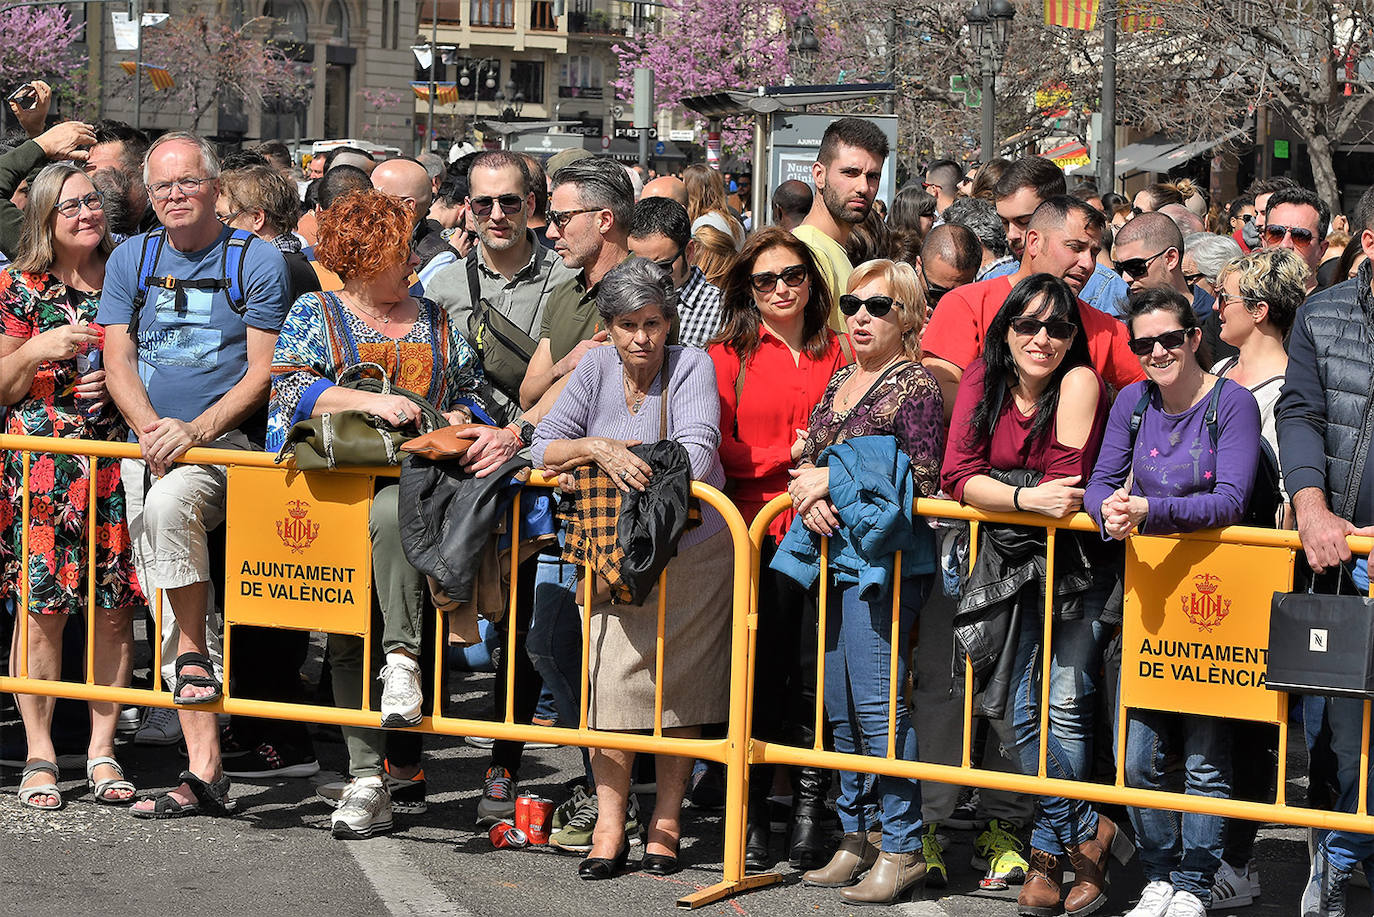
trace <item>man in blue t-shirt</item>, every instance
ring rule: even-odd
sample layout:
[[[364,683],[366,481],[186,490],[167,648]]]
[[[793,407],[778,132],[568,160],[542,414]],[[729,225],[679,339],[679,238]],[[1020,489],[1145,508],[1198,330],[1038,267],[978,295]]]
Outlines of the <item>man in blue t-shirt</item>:
[[[269,244],[251,239],[242,252],[241,302],[230,295],[226,278],[232,232],[215,218],[219,167],[213,146],[189,133],[171,133],[159,138],[149,149],[143,169],[151,203],[166,233],[159,246],[147,246],[155,263],[143,264],[146,235],[136,235],[116,249],[109,260],[97,319],[106,327],[105,358],[109,390],[140,446],[142,458],[123,462],[128,521],[140,583],[150,599],[160,589],[178,625],[174,694],[190,761],[182,783],[168,794],[141,801],[132,811],[138,817],[172,817],[196,812],[221,813],[227,809],[229,782],[222,769],[215,714],[191,712],[195,705],[213,702],[220,696],[219,678],[211,661],[206,622],[210,595],[210,568],[206,533],[223,522],[227,475],[222,467],[173,464],[191,447],[251,448],[244,426],[267,403],[273,347],[288,310],[288,271],[282,256]],[[157,279],[139,304],[140,272]]]

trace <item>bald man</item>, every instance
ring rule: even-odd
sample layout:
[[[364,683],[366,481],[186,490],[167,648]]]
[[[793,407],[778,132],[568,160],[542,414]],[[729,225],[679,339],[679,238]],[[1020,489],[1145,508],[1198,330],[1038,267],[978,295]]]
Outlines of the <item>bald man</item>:
[[[781,183],[774,192],[772,199],[772,217],[775,223],[791,232],[804,221],[812,206],[813,194],[810,184],[793,179]]]
[[[385,161],[377,166],[370,177],[376,189],[402,199],[412,214],[413,235],[411,241],[411,250],[420,260],[418,275],[422,288],[442,267],[457,261],[457,253],[442,236],[443,227],[436,221],[427,218],[433,199],[432,181],[426,168],[414,159],[397,158]]]
[[[947,223],[933,228],[923,241],[918,262],[919,271],[926,288],[927,308],[933,310],[945,294],[954,289],[973,282],[982,263],[982,247],[976,235],[965,226]]]
[[[325,171],[340,165],[347,165],[361,169],[370,175],[377,165],[376,161],[370,156],[364,153],[352,150],[343,150],[330,157],[326,154]]]
[[[1201,219],[1184,205],[1180,204],[1169,204],[1160,208],[1158,212],[1166,215],[1174,222],[1180,231],[1184,235],[1205,231],[1205,225]]]
[[[688,206],[688,196],[685,184],[679,179],[668,175],[653,179],[644,185],[641,200],[659,197],[674,200],[685,208]]]

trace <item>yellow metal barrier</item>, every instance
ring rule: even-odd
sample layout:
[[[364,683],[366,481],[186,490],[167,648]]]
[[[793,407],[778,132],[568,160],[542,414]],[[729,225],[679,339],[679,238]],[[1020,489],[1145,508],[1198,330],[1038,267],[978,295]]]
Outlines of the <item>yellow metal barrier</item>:
[[[1041,740],[1036,774],[1018,774],[978,769],[971,765],[973,678],[972,665],[965,664],[962,756],[958,766],[894,759],[894,719],[889,718],[888,755],[884,758],[826,751],[821,748],[829,538],[822,538],[819,587],[816,736],[813,748],[801,748],[752,738],[752,718],[749,724],[749,764],[777,764],[834,769],[1041,795],[1061,796],[1093,802],[1211,814],[1256,821],[1374,834],[1374,819],[1366,814],[1371,703],[1365,701],[1359,808],[1355,813],[1328,812],[1287,805],[1284,793],[1287,695],[1280,692],[1266,692],[1274,697],[1274,716],[1235,716],[1274,723],[1280,730],[1280,753],[1276,802],[1268,803],[1197,796],[1125,786],[1123,756],[1118,753],[1114,785],[1046,777],[1046,743]],[[1059,521],[1035,514],[987,512],[946,500],[918,499],[914,510],[920,517],[970,521],[972,527],[970,542],[972,564],[979,522],[1008,523],[1047,529],[1047,576],[1052,582],[1056,533],[1064,530],[1098,532],[1096,524],[1083,512]],[[1158,538],[1135,536],[1128,540],[1128,550],[1135,550],[1134,543],[1166,543],[1282,549],[1288,554],[1283,589],[1292,589],[1292,553],[1302,548],[1297,532],[1234,526]],[[768,503],[749,526],[757,556],[773,520],[791,507],[785,494]],[[1047,594],[1042,641],[1042,672],[1050,653],[1053,618]],[[1040,735],[1048,733],[1050,678],[1041,677]],[[1128,707],[1123,693],[1117,709],[1118,748],[1123,748]],[[1352,552],[1368,555],[1374,547],[1374,538],[1349,537]],[[898,604],[894,601],[892,632],[893,666],[896,670]],[[1268,596],[1264,597],[1263,638],[1267,642]],[[1262,578],[1269,571],[1256,567],[1249,576]],[[1127,615],[1131,614],[1129,563]],[[757,658],[751,633],[751,663]],[[1209,715],[1226,716],[1211,707]],[[1158,709],[1177,709],[1159,704]]]
[[[591,747],[704,759],[724,764],[727,778],[726,816],[722,882],[680,900],[679,907],[696,907],[743,890],[778,881],[776,876],[745,876],[743,867],[745,784],[739,775],[747,773],[747,697],[750,581],[757,564],[746,524],[733,504],[715,488],[694,481],[692,495],[720,512],[730,532],[734,555],[729,712],[729,726],[724,739],[700,739],[665,736],[662,729],[662,678],[655,683],[655,728],[651,734],[600,731],[588,727],[588,650],[584,640],[580,721],[577,728],[537,726],[514,722],[514,666],[507,666],[507,700],[502,722],[445,717],[440,689],[446,643],[442,620],[437,621],[434,714],[424,718],[416,730],[428,733]],[[371,620],[367,596],[356,597],[344,615],[332,614],[329,607],[317,608],[314,616],[290,609],[274,617],[250,611],[238,619],[226,606],[223,697],[215,703],[196,706],[196,710],[362,727],[379,727],[379,716],[370,707],[369,679],[365,674],[362,710],[234,698],[229,685],[231,628],[244,623],[364,636],[364,672],[370,671]],[[226,501],[251,500],[267,522],[282,503],[268,504],[263,485],[277,482],[272,497],[280,497],[283,483],[316,500],[352,501],[360,483],[369,495],[376,476],[397,474],[396,468],[362,468],[303,474],[275,463],[271,454],[230,450],[192,449],[179,462],[220,465],[230,469],[230,492]],[[142,689],[94,685],[91,665],[94,589],[87,595],[87,672],[85,684],[28,678],[28,614],[19,614],[20,642],[19,677],[0,676],[0,691],[173,708],[175,704],[159,678],[161,637],[152,637],[154,688]],[[138,459],[140,450],[133,444],[0,435],[0,450],[22,453],[25,484],[21,501],[21,569],[27,569],[29,508],[27,474],[32,454],[58,454],[116,459]],[[665,580],[660,578],[654,671],[661,672],[664,658]],[[518,578],[512,568],[508,631],[507,658],[514,658]],[[252,531],[238,530],[233,509],[228,520],[230,539],[253,539]],[[517,500],[511,515],[511,543],[518,544],[520,517]],[[152,598],[158,636],[163,631],[161,597]],[[584,630],[591,619],[591,589],[582,608]],[[367,555],[365,533],[355,528],[349,533]],[[21,583],[20,608],[28,609],[28,577]],[[550,487],[557,482],[535,474],[529,486]],[[95,513],[94,474],[87,513]],[[90,581],[94,580],[94,564],[88,564]]]

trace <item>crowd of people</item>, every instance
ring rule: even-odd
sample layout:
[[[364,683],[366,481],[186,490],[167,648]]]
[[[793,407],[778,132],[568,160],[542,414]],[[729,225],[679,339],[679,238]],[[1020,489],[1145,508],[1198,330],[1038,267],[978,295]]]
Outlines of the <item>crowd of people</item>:
[[[29,620],[25,648],[15,626],[10,671],[60,679],[66,620],[94,608],[94,684],[130,683],[136,618],[162,594],[162,673],[178,710],[149,709],[137,734],[158,745],[184,740],[189,760],[177,786],[140,797],[114,754],[119,705],[91,702],[87,778],[93,799],[154,819],[235,812],[230,778],[313,776],[319,768],[303,724],[214,715],[225,677],[218,624],[226,471],[177,461],[192,447],[281,450],[299,424],[354,411],[398,432],[478,422],[444,492],[450,520],[530,466],[559,475],[557,522],[510,576],[518,584],[513,629],[515,652],[500,657],[492,702],[518,719],[605,730],[709,737],[728,719],[733,554],[719,513],[688,510],[687,481],[724,488],[747,520],[784,493],[791,506],[770,524],[761,552],[753,734],[764,741],[811,746],[820,696],[826,747],[859,755],[919,757],[912,684],[933,684],[972,663],[977,718],[1019,771],[1064,779],[1095,779],[1095,738],[1115,715],[1112,646],[1121,626],[1124,540],[1242,523],[1298,528],[1311,571],[1343,571],[1367,591],[1368,567],[1345,543],[1374,523],[1368,382],[1374,362],[1374,191],[1338,222],[1323,199],[1286,179],[1266,180],[1221,208],[1188,183],[1153,184],[1131,199],[1068,184],[1057,165],[1035,155],[966,169],[943,159],[878,208],[887,139],[864,118],[837,118],[822,136],[810,184],[784,181],[772,198],[771,225],[758,227],[714,168],[654,177],[579,150],[540,159],[503,151],[379,162],[347,147],[313,159],[299,185],[280,144],[225,155],[187,132],[148,138],[120,123],[44,125],[41,112],[16,112],[31,137],[0,156],[0,395],[9,434],[136,442],[140,459],[5,454],[0,475],[0,599]],[[1191,917],[1258,898],[1253,824],[1133,806],[1124,825],[1084,800],[987,793],[976,848],[988,889],[1018,883],[1020,915],[1087,915],[1105,907],[1111,865],[1139,853],[1147,876],[1131,917]],[[366,679],[378,679],[376,728],[345,727],[349,781],[322,787],[336,838],[367,839],[427,805],[419,722],[445,700],[431,696],[434,618],[459,606],[418,558],[412,517],[438,511],[406,497],[413,464],[379,484],[369,510],[376,650],[345,634],[326,641],[333,703],[358,709]],[[790,860],[805,882],[857,904],[888,904],[947,880],[939,824],[952,820],[957,794],[896,777],[756,766],[751,778],[745,860],[755,870]],[[582,879],[613,879],[638,845],[646,873],[677,872],[684,800],[712,805],[713,767],[658,755],[653,811],[638,810],[633,753],[602,748],[584,754],[585,778],[555,812],[553,843],[582,855]],[[1270,800],[1277,732],[1210,717],[1131,709],[1121,755],[1129,786],[1160,789],[1177,775],[1190,795]],[[1300,709],[1314,743],[1310,803],[1354,811],[1361,751],[1359,702],[1306,697]],[[235,627],[234,696],[299,701],[308,633]],[[1086,511],[1099,531],[1059,537],[1053,583],[1047,583],[1043,530],[986,523],[970,566],[966,532],[912,517],[913,498],[942,496],[985,510],[1059,518]],[[1335,831],[1319,838],[1300,909],[1304,917],[1341,915],[1351,876],[1374,850],[1374,837]],[[50,697],[18,696],[27,747],[18,800],[32,809],[62,809]],[[476,811],[482,828],[513,818],[524,745],[492,742]],[[931,608],[952,616],[954,646],[933,669],[912,662],[912,644]],[[663,522],[629,549],[616,540],[614,519],[639,510]],[[665,654],[656,664],[657,573],[666,566]],[[829,539],[827,631],[816,634],[823,539]],[[1043,647],[1045,592],[1053,593],[1051,646]],[[1275,455],[1283,489],[1257,471]],[[781,858],[772,845],[777,820],[787,829]],[[388,385],[355,385],[359,366]]]

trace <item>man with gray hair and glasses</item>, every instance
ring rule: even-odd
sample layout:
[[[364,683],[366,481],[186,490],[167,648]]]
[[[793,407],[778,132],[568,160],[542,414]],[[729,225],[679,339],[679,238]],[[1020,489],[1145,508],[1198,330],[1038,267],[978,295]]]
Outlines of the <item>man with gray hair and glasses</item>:
[[[633,188],[621,165],[608,157],[587,157],[563,167],[553,174],[546,234],[566,266],[579,272],[550,293],[543,315],[538,344],[520,389],[520,404],[528,411],[543,403],[536,415],[542,417],[562,389],[566,378],[590,349],[607,344],[607,330],[601,326],[596,300],[600,279],[629,255],[628,236],[635,210]]]
[[[224,521],[227,481],[224,467],[176,464],[177,459],[193,447],[248,449],[263,439],[273,348],[289,307],[287,266],[276,248],[247,232],[229,229],[216,218],[219,166],[213,146],[197,136],[176,131],[153,142],[144,163],[144,180],[161,228],[132,237],[113,252],[107,267],[97,320],[106,327],[105,358],[109,391],[140,446],[141,458],[122,462],[128,521],[138,575],[147,596],[160,592],[177,625],[173,699],[178,706],[190,764],[175,789],[134,805],[135,817],[160,818],[230,813],[229,781],[223,772],[215,713],[191,711],[220,700],[222,683],[209,656],[210,564],[206,533]]]

